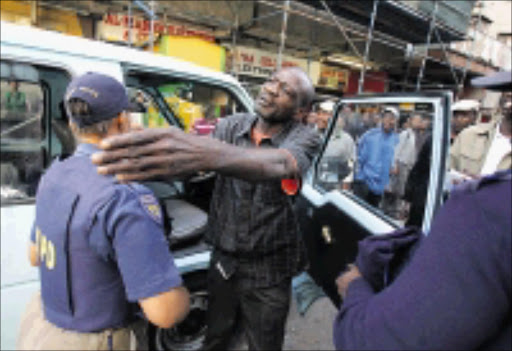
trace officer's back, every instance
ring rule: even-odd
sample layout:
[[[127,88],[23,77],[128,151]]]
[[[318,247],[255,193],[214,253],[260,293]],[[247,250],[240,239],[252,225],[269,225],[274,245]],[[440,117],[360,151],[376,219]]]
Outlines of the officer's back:
[[[22,321],[18,348],[31,349],[127,349],[133,346],[131,331],[136,324],[137,301],[148,320],[161,327],[170,327],[183,318],[188,311],[189,297],[166,244],[164,236],[161,209],[150,190],[137,183],[120,184],[113,176],[99,176],[89,157],[98,149],[96,145],[105,137],[129,130],[129,119],[125,111],[128,101],[124,87],[112,77],[94,73],[88,73],[73,80],[66,91],[65,105],[71,120],[71,127],[80,142],[75,153],[65,160],[56,160],[41,179],[36,198],[36,219],[32,232],[29,252],[31,263],[40,266],[41,292],[33,298]]]

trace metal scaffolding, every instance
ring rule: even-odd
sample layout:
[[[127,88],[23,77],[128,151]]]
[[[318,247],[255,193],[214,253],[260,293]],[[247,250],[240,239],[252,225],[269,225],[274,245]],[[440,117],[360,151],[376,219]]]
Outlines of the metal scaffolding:
[[[261,33],[259,39],[278,44],[277,55],[277,68],[281,67],[286,49],[293,48],[294,44],[287,36],[290,16],[295,15],[323,25],[336,27],[340,32],[346,44],[362,64],[358,84],[358,93],[364,92],[364,83],[366,78],[393,84],[408,89],[414,89],[418,90],[427,85],[434,83],[425,78],[425,73],[427,66],[427,61],[435,62],[449,67],[456,88],[461,90],[469,68],[474,58],[475,36],[473,33],[471,52],[459,79],[456,69],[450,63],[447,46],[443,42],[439,28],[446,30],[445,26],[437,20],[438,0],[434,0],[434,9],[430,16],[426,43],[424,47],[425,53],[422,57],[421,64],[415,84],[410,83],[407,78],[408,72],[404,76],[404,82],[398,82],[391,78],[382,78],[367,70],[370,61],[371,44],[376,43],[404,52],[412,51],[411,59],[418,56],[410,49],[412,44],[375,29],[380,0],[373,0],[373,7],[368,25],[363,25],[350,21],[344,21],[333,12],[325,0],[319,0],[323,11],[300,2],[292,0],[275,1],[265,0],[254,0],[254,4],[262,4],[269,8],[274,10],[253,18],[248,23],[241,23],[241,18],[239,12],[240,1],[225,0],[233,16],[229,19],[221,18],[214,18],[192,13],[176,11],[169,12],[169,7],[154,1],[143,1],[139,0],[125,1],[116,0],[111,3],[117,6],[124,5],[130,19],[135,9],[149,17],[150,21],[150,36],[149,45],[153,47],[154,35],[154,21],[157,17],[157,13],[166,17],[167,13],[171,18],[184,20],[202,25],[224,28],[231,31],[231,46],[234,53],[242,37],[241,33],[252,28],[254,24],[282,14],[281,29],[278,39],[272,37],[270,31],[268,37],[261,38]],[[435,35],[435,42],[440,43],[443,53],[443,60],[429,56],[429,51],[434,40]],[[63,3],[39,1],[42,6],[51,6],[59,8],[68,8],[76,2]],[[129,21],[128,45],[132,46],[134,42],[132,30],[133,23]],[[450,7],[460,15],[467,16],[451,4],[443,0],[443,5]],[[364,55],[356,45],[355,41],[365,41]],[[312,44],[306,47],[308,63],[312,56]],[[238,78],[237,65],[233,62],[231,73]],[[478,24],[478,29],[481,21],[481,13],[479,13]],[[403,4],[392,2],[402,9]],[[425,20],[426,17],[420,13],[416,14]],[[317,50],[323,50],[322,45],[317,46]],[[261,27],[260,32],[265,33],[266,29]],[[231,8],[236,2],[236,9]],[[300,45],[295,47],[303,50]],[[253,37],[258,39],[258,34]]]

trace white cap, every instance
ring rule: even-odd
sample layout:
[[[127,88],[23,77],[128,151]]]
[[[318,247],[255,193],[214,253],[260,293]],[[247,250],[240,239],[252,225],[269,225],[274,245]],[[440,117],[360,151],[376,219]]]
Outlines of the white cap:
[[[399,117],[399,113],[398,109],[397,109],[394,107],[389,106],[384,109],[383,114],[387,112],[389,112],[393,114],[395,118],[397,118]]]
[[[468,99],[464,99],[456,102],[452,105],[452,111],[469,111],[478,110],[480,107],[480,103],[476,100]]]
[[[319,104],[319,108],[323,111],[328,112],[333,112],[335,104],[334,102],[330,100],[326,100]]]

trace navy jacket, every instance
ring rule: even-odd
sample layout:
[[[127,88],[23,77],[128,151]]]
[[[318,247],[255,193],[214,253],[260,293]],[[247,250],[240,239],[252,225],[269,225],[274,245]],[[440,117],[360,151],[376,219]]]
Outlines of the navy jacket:
[[[511,172],[507,171],[462,186],[453,192],[450,198],[438,214],[433,223],[430,234],[419,247],[411,261],[393,283],[379,293],[375,293],[370,284],[361,278],[354,280],[349,286],[345,300],[334,323],[334,342],[337,349],[391,349],[395,350],[404,349],[456,350],[469,349],[512,349],[511,312],[512,257]]]

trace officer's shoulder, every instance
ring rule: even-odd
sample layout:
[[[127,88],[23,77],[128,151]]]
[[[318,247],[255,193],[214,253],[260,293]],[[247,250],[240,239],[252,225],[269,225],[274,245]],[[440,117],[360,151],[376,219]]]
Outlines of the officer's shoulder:
[[[138,182],[129,182],[127,183],[117,183],[115,187],[118,194],[123,194],[132,197],[138,197],[143,195],[147,195],[154,196],[154,194],[150,188]]]
[[[499,171],[493,174],[485,176],[479,179],[464,182],[455,188],[452,195],[459,195],[473,193],[480,190],[484,190],[493,186],[499,185],[505,182],[510,182],[512,179],[512,170],[505,170],[503,171]]]

